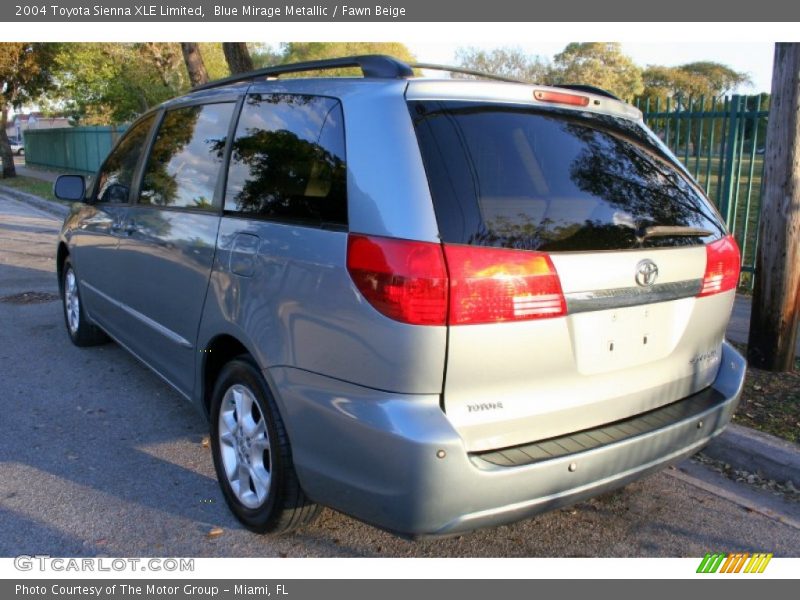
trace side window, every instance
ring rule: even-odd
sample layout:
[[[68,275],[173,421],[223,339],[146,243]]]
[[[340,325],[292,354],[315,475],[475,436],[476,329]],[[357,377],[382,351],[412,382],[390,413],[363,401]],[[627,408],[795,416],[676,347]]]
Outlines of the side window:
[[[215,188],[220,170],[230,122],[234,107],[233,102],[195,106],[168,111],[159,128],[144,174],[139,200],[140,204],[183,208],[212,209]]]
[[[119,203],[128,203],[129,194],[138,161],[154,119],[153,114],[133,126],[107,158],[98,176],[96,202]]]
[[[268,95],[254,94],[248,96],[242,110],[232,148],[225,200],[225,211],[275,220],[311,225],[347,226],[346,170],[343,114],[340,103],[331,98],[302,95],[273,94]]]

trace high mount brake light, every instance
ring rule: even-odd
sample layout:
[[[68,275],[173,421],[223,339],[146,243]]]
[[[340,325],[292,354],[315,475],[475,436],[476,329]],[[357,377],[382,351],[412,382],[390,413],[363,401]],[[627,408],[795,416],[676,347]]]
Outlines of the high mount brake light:
[[[544,253],[472,246],[446,245],[351,234],[348,241],[348,270],[356,286],[373,307],[386,316],[405,323],[421,325],[459,325],[528,320],[566,315],[566,305],[557,273],[548,255]]]
[[[535,90],[533,94],[535,99],[542,102],[554,103],[585,107],[589,105],[590,101],[589,97],[577,94],[540,90]]]

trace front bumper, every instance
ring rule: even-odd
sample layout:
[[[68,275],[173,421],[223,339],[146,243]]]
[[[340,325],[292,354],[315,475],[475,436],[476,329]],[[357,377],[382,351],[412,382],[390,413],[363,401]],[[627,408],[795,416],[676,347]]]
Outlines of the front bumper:
[[[266,374],[274,386],[292,446],[294,462],[303,490],[316,501],[387,530],[410,536],[447,535],[515,521],[614,489],[693,454],[724,430],[737,406],[745,374],[746,361],[727,343],[723,343],[720,370],[710,390],[714,398],[693,411],[678,411],[674,421],[650,419],[654,428],[618,427],[630,434],[592,447],[565,452],[555,458],[505,466],[480,455],[469,455],[439,405],[439,395],[401,395],[376,391],[291,368],[273,368]]]

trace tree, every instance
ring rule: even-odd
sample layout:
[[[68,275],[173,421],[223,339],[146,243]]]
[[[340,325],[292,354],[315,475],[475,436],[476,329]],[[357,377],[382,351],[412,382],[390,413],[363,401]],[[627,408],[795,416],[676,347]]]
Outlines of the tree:
[[[685,64],[678,68],[684,72],[694,76],[705,83],[710,93],[718,95],[725,95],[730,93],[737,87],[741,85],[752,85],[752,81],[748,73],[738,72],[727,66],[719,63],[708,61],[702,61]]]
[[[140,54],[154,69],[164,87],[171,89],[179,89],[185,82],[181,72],[178,67],[182,59],[182,53],[178,44],[170,43],[144,42],[133,46],[138,49]]]
[[[298,62],[320,60],[348,56],[374,54],[386,54],[407,62],[414,62],[415,58],[408,48],[401,43],[389,42],[291,42],[281,44],[279,52],[273,57],[278,58],[274,64],[284,64]],[[357,68],[341,69],[304,72],[286,76],[304,77],[327,76],[361,76],[361,71]]]
[[[800,310],[800,196],[800,43],[776,43],[775,47],[770,110],[767,132],[764,179],[754,293],[753,298],[748,347],[748,359],[754,367],[775,371],[790,371],[794,369],[795,351]]]
[[[248,72],[254,70],[254,65],[246,44],[243,42],[230,43],[232,42],[224,42],[222,45],[224,54],[231,74],[235,74]]]
[[[551,82],[552,76],[552,66],[548,60],[538,56],[527,55],[521,49],[512,47],[498,48],[488,51],[473,47],[457,48],[456,55],[456,61],[459,66],[488,73],[500,75],[534,83],[547,84]]]
[[[36,100],[53,86],[53,71],[55,64],[54,59],[58,49],[58,43],[16,42],[0,44],[0,154],[3,164],[3,177],[15,177],[16,173],[10,143],[6,133],[9,109],[18,108],[28,102]]]
[[[187,90],[189,86],[188,74],[180,66],[183,59],[179,43],[70,43],[62,45],[56,60],[58,67],[58,94],[64,110],[71,118],[74,124],[107,124],[128,122],[152,107]]]
[[[184,60],[192,87],[196,87],[208,82],[209,78],[198,43],[186,42],[182,42],[181,47]]]
[[[738,72],[727,66],[719,63],[706,61],[685,64],[677,67],[671,67],[656,65],[649,65],[643,72],[644,90],[641,97],[653,100],[680,97],[690,97],[697,98],[704,96],[708,99],[714,98],[728,94],[741,85],[748,85],[752,83],[748,73]]]
[[[630,100],[643,92],[642,71],[631,58],[624,54],[619,43],[603,43],[599,42],[581,43],[573,43],[567,45],[563,51],[555,56],[552,75],[553,82],[559,84],[584,84],[597,86],[610,92],[625,100]]]
[[[216,43],[202,42],[197,45],[200,51],[210,80],[220,79],[231,74],[223,51],[221,43]],[[257,47],[260,45],[254,45]]]

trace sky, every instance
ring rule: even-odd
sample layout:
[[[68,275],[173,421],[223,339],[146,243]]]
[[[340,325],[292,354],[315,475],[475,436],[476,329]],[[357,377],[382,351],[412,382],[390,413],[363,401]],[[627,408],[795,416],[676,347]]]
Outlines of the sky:
[[[706,43],[676,42],[622,42],[623,51],[631,57],[640,66],[654,64],[673,66],[698,61],[713,61],[727,65],[735,70],[748,73],[753,81],[753,87],[745,86],[737,89],[735,93],[752,94],[770,92],[774,44],[765,42],[710,42]],[[455,64],[455,52],[457,48],[466,44],[422,42],[405,42],[419,61],[444,64]],[[516,44],[509,44],[521,49],[528,54],[539,55],[550,59],[571,41],[577,41],[566,38],[563,42],[548,42]],[[480,42],[471,45],[488,50],[497,47],[498,44]]]

